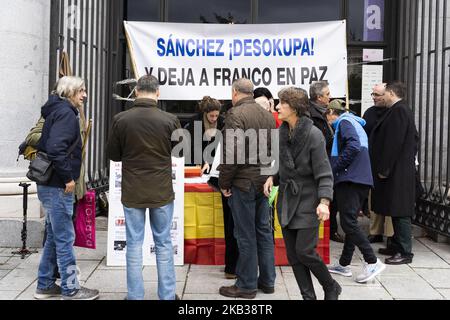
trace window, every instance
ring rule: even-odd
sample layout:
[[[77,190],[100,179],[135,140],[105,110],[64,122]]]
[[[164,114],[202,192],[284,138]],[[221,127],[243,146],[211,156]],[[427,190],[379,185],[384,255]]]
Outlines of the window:
[[[168,16],[169,22],[202,23],[237,23],[242,24],[251,23],[251,1],[237,0],[230,0],[226,1],[220,0],[198,0],[194,1],[176,0],[168,0]]]
[[[384,41],[384,0],[348,0],[348,14],[349,36],[349,41],[373,41],[380,42]]]
[[[286,0],[282,1],[274,0],[259,0],[258,23],[283,23],[306,22],[311,22],[335,20],[341,19],[341,1],[335,0]]]

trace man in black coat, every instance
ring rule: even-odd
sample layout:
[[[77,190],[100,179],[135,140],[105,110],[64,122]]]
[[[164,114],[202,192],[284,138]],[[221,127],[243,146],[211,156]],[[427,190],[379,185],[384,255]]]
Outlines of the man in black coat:
[[[417,132],[412,111],[404,100],[406,88],[401,82],[394,82],[386,86],[385,99],[388,110],[374,128],[371,134],[369,148],[372,160],[372,169],[374,177],[374,188],[372,200],[372,209],[377,213],[392,217],[394,232],[391,247],[382,252],[393,256],[385,260],[386,264],[404,264],[412,262],[411,221],[414,212],[415,194],[415,156],[417,149]]]
[[[363,119],[367,121],[364,128],[370,140],[371,133],[373,129],[381,118],[382,118],[387,110],[384,98],[386,85],[385,83],[374,85],[371,95],[374,103],[375,104],[364,112]],[[368,238],[370,243],[383,242],[383,233],[387,238],[387,246],[390,246],[390,240],[393,235],[393,229],[391,217],[379,214],[375,212],[369,206],[370,212],[370,225]],[[371,199],[371,191],[368,198]]]
[[[324,115],[325,112],[330,102],[330,90],[327,81],[318,81],[311,84],[309,92],[310,96],[310,102],[308,110],[315,127],[317,127],[322,133],[325,138],[327,155],[330,157],[334,134],[333,130],[328,123]],[[337,205],[335,199],[330,206],[330,240],[341,243],[345,242],[343,236],[338,233],[337,216]]]

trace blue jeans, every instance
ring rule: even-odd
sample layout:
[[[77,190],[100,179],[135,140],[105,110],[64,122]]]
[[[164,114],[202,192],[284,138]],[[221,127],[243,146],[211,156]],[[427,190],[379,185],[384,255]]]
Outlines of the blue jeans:
[[[232,195],[229,199],[229,203],[235,224],[234,229],[234,234],[238,244],[239,251],[239,255],[236,268],[236,273],[237,277],[236,286],[243,291],[254,292],[257,288],[258,283],[264,286],[273,287],[276,275],[275,270],[274,248],[273,235],[270,222],[270,213],[267,199],[262,192],[256,192],[253,185],[248,193],[232,186]],[[259,278],[258,275],[258,265],[259,267]]]
[[[155,246],[158,277],[158,295],[160,300],[175,300],[176,281],[173,254],[173,250],[170,231],[171,231],[174,204],[172,202],[160,208],[150,208],[150,223],[153,235]],[[144,236],[146,216],[146,208],[129,208],[124,205],[126,232],[126,252],[128,300],[142,300],[144,297],[144,286],[142,270],[143,264],[142,246],[144,240]]]
[[[49,289],[53,287],[55,283],[55,270],[57,266],[61,276],[61,286],[63,295],[73,295],[80,287],[77,276],[77,268],[73,245],[75,239],[75,235],[72,218],[74,197],[73,193],[65,193],[64,189],[54,187],[37,185],[38,197],[45,210],[46,216],[46,221],[45,226],[47,235],[38,271],[38,283],[37,288],[43,290]]]

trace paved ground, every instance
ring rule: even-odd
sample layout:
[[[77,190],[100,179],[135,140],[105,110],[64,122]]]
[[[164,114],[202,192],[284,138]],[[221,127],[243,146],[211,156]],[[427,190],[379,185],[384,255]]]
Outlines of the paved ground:
[[[436,243],[426,238],[413,239],[413,250],[415,256],[412,264],[399,266],[387,266],[385,272],[371,283],[359,284],[348,278],[334,276],[344,289],[340,299],[363,300],[436,299],[450,299],[450,244]],[[106,267],[106,231],[97,231],[97,238],[98,248],[94,250],[76,248],[77,259],[81,272],[81,282],[89,288],[98,288],[101,292],[101,299],[122,300],[126,294],[126,278],[125,267]],[[34,254],[23,260],[17,256],[13,256],[10,248],[0,248],[0,300],[25,300],[32,299],[36,286],[36,280],[37,270],[40,258],[40,253]],[[217,293],[220,285],[230,285],[234,282],[223,278],[223,266],[186,265],[181,267],[176,267],[177,277],[177,292],[184,300],[211,299],[225,299]],[[257,295],[257,299],[291,299],[295,300],[302,299],[293,274],[290,267],[277,267],[276,290],[275,294],[266,295],[261,292]],[[157,299],[156,290],[157,284],[156,267],[144,267],[144,276],[146,292],[146,299]],[[352,264],[353,273],[357,274],[362,268],[361,256],[358,251],[355,255]],[[339,255],[342,245],[331,241],[331,257],[335,258]],[[315,279],[316,291],[319,299],[323,299],[323,292]],[[377,244],[373,247],[378,249],[382,244]]]

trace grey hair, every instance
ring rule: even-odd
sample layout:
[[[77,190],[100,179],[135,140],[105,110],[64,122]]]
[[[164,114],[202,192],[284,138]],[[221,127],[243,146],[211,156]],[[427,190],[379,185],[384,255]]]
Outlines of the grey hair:
[[[311,102],[312,101],[316,101],[319,97],[323,95],[323,91],[326,87],[330,86],[329,85],[327,81],[315,81],[317,82],[313,82],[310,86],[309,92]]]
[[[137,82],[136,89],[137,90],[141,92],[152,93],[156,93],[156,92],[159,88],[159,82],[157,78],[155,76],[151,75],[145,75],[140,78],[139,78]]]
[[[248,79],[244,78],[240,78],[240,79],[235,80],[232,85],[232,89],[240,93],[251,95],[253,96],[254,86],[252,82]]]
[[[60,98],[65,99],[72,97],[80,90],[84,87],[85,87],[85,81],[81,78],[74,76],[64,76],[58,80],[55,86],[55,90],[51,93],[57,94]]]

